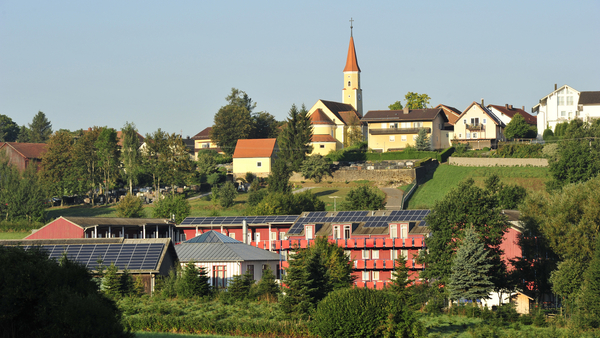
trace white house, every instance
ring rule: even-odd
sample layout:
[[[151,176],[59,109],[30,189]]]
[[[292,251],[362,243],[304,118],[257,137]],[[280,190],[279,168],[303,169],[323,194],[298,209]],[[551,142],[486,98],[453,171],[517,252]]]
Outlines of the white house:
[[[548,127],[554,131],[557,123],[567,122],[579,116],[577,107],[580,95],[580,92],[567,85],[564,85],[558,89],[556,84],[555,86],[555,90],[541,99],[538,104],[531,109],[533,114],[537,113],[537,118],[538,138],[542,138],[543,131]]]
[[[586,121],[590,121],[591,119],[600,118],[600,91],[584,91],[580,93],[578,105],[579,116]]]

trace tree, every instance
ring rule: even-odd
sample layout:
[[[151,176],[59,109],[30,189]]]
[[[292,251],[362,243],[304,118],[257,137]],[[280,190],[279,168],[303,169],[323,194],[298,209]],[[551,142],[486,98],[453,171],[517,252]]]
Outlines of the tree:
[[[142,200],[138,197],[130,193],[128,193],[122,200],[117,203],[115,207],[117,211],[117,216],[127,218],[140,218],[144,217],[145,213],[144,213]]]
[[[307,179],[313,179],[315,183],[319,183],[323,176],[332,176],[331,171],[331,167],[328,161],[322,156],[318,154],[313,154],[315,155],[308,156],[302,164],[300,168],[302,173],[303,177]]]
[[[231,156],[234,152],[238,139],[247,139],[251,134],[253,127],[253,122],[251,113],[255,106],[252,101],[245,92],[232,88],[232,92],[226,99],[229,103],[228,105],[221,107],[214,117],[214,124],[211,130],[210,138],[227,154]]]
[[[35,248],[26,250],[22,247],[0,246],[0,293],[2,297],[0,304],[0,332],[3,337],[132,337],[132,333],[126,332],[121,321],[121,314],[114,302],[100,293],[87,268],[64,257],[58,261],[49,258],[45,251]]]
[[[362,124],[360,120],[356,115],[352,115],[348,123],[348,126],[345,127],[346,131],[344,141],[344,146],[345,148],[353,146],[358,144],[364,141],[364,136],[362,128]]]
[[[355,278],[352,274],[352,265],[342,248],[333,243],[329,243],[326,237],[317,237],[313,245],[305,249],[299,249],[296,254],[291,255],[291,259],[284,278],[285,294],[281,302],[283,311],[287,313],[296,313],[302,318],[307,318],[309,312],[331,291],[346,288],[351,286]]]
[[[121,296],[125,296],[125,297],[134,295],[135,293],[135,288],[134,281],[132,276],[127,268],[125,268],[122,273],[119,279],[119,289]]]
[[[552,130],[553,129],[548,128],[544,130],[542,137],[544,141],[549,141],[554,140],[554,134]]]
[[[270,299],[276,299],[280,292],[280,288],[278,283],[276,281],[276,277],[273,273],[271,269],[267,267],[263,272],[262,278],[260,280],[257,284],[256,289],[256,297],[259,299],[263,298]]]
[[[153,217],[156,218],[171,218],[173,214],[175,217],[175,222],[178,224],[182,222],[190,213],[191,207],[188,201],[181,196],[168,195],[154,202]]]
[[[281,123],[276,120],[274,116],[267,112],[259,112],[252,115],[253,127],[249,138],[277,138],[279,134]]]
[[[580,295],[578,301],[578,308],[579,312],[578,317],[579,323],[585,326],[595,328],[600,327],[600,237],[596,237],[596,247],[594,255],[587,269],[585,270],[583,282]]]
[[[423,128],[420,128],[416,140],[416,150],[421,151],[429,151],[430,149],[430,139],[427,135],[427,129]]]
[[[9,117],[5,115],[0,114],[0,142],[15,142],[19,134],[20,129],[18,125]]]
[[[219,190],[219,199],[220,205],[224,208],[228,208],[233,206],[238,193],[233,183],[231,182],[226,182]]]
[[[299,111],[293,103],[289,112],[289,116],[285,123],[284,127],[279,136],[278,141],[280,150],[279,155],[283,160],[285,160],[292,171],[299,171],[302,163],[305,159],[307,154],[312,152],[312,146],[310,145],[313,133],[313,129],[308,112],[303,104]]]
[[[205,296],[210,294],[210,285],[208,284],[209,278],[204,267],[198,268],[194,262],[188,262],[183,270],[180,278],[176,282],[176,289],[178,297],[188,298]]]
[[[518,113],[516,113],[508,124],[504,130],[505,137],[510,140],[516,138],[523,138],[527,137],[530,133],[530,127],[527,123],[522,115]]]
[[[47,189],[51,196],[57,196],[61,197],[69,193],[76,190],[77,183],[74,169],[73,146],[73,140],[70,134],[64,131],[59,131],[51,136],[46,147],[47,151],[42,156],[41,166],[39,174]],[[61,206],[63,206],[63,199],[61,198]]]
[[[376,188],[364,184],[356,187],[350,190],[343,202],[341,206],[343,210],[379,210],[384,208],[385,195]]]
[[[256,103],[253,103],[252,100],[247,93],[236,88],[232,88],[230,94],[226,97],[226,101],[227,101],[229,105],[234,106],[245,108],[249,113],[253,113],[252,112],[256,106]]]
[[[30,141],[30,130],[24,125],[22,126],[21,126],[17,137],[16,142],[25,143],[31,142]]]
[[[408,302],[409,298],[409,291],[408,286],[411,282],[409,278],[409,273],[410,269],[407,265],[407,260],[403,255],[399,255],[395,262],[395,267],[392,272],[392,276],[390,286],[390,290],[397,295],[402,302]]]
[[[428,251],[422,251],[418,258],[419,263],[426,264],[428,268],[420,273],[421,278],[437,282],[444,285],[448,285],[452,264],[458,244],[462,239],[466,228],[472,226],[479,233],[485,234],[483,241],[493,267],[492,272],[492,282],[500,288],[504,286],[506,279],[506,267],[501,258],[502,251],[499,246],[508,227],[508,222],[500,210],[496,196],[474,185],[474,181],[471,178],[460,183],[441,200],[436,202],[429,215],[425,218],[427,222],[431,235],[424,240]]]
[[[492,290],[494,285],[491,281],[490,275],[490,271],[493,266],[489,263],[488,254],[483,243],[479,238],[472,226],[464,230],[464,237],[458,248],[452,263],[451,269],[452,273],[449,280],[449,289],[450,299],[459,301],[463,299],[472,301],[474,302],[479,299],[488,299],[490,291]]]
[[[40,222],[44,221],[45,201],[46,196],[34,166],[30,166],[26,171],[22,173],[14,166],[8,163],[8,159],[4,152],[0,152],[0,218],[9,221],[15,221],[24,220],[28,222]]]
[[[389,110],[402,110],[403,108],[402,102],[400,101],[396,101],[395,103],[391,104],[388,106]]]
[[[265,196],[253,207],[248,209],[248,213],[255,215],[282,215],[299,214],[304,211],[325,211],[325,204],[315,195],[309,191],[305,191],[297,194],[293,194],[290,192],[270,192]]]
[[[405,96],[406,103],[406,107],[409,109],[427,109],[431,98],[426,94],[419,94],[415,92],[408,92]]]
[[[101,130],[99,127],[94,127],[84,133],[76,142],[73,149],[73,155],[75,164],[74,169],[78,178],[77,191],[85,195],[85,194],[89,193],[91,200],[91,204],[94,205],[97,191],[96,188],[97,184],[100,179],[100,172],[98,169],[98,156],[97,149],[95,145]]]
[[[196,164],[197,170],[200,175],[205,178],[209,175],[214,173],[217,169],[217,164],[214,151],[202,151],[197,154],[197,159]]]
[[[285,160],[280,158],[275,158],[272,163],[271,172],[267,178],[268,184],[267,188],[270,193],[277,192],[287,193],[291,192],[291,187],[289,183],[289,180],[292,174],[291,169]]]
[[[105,295],[112,299],[118,299],[121,295],[121,290],[120,279],[118,273],[118,267],[112,261],[107,269],[106,273],[103,278],[101,288]]]
[[[34,117],[32,121],[29,125],[29,142],[36,143],[45,143],[48,139],[52,133],[52,125],[43,112],[39,111]]]
[[[232,279],[227,288],[227,292],[233,300],[240,300],[247,299],[252,297],[251,292],[251,288],[254,284],[254,278],[248,269],[243,275],[235,275]]]
[[[119,157],[117,139],[117,132],[112,128],[103,127],[94,145],[97,150],[98,167],[102,174],[104,185],[105,200],[108,202],[108,195],[109,189],[113,188],[118,174],[118,168],[120,164]]]
[[[121,161],[123,170],[122,175],[128,183],[129,187],[129,193],[133,194],[133,186],[138,183],[138,178],[142,171],[142,156],[139,150],[140,142],[137,130],[134,123],[126,122],[121,131],[122,143],[120,159]]]

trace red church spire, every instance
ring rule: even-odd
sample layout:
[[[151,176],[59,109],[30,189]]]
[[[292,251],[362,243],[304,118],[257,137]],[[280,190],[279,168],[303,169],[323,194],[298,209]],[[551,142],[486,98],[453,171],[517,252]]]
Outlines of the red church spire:
[[[360,72],[360,69],[358,65],[355,49],[352,33],[352,22],[353,20],[351,18],[351,35],[348,52],[346,64],[344,70],[344,72],[352,71],[356,71]]]

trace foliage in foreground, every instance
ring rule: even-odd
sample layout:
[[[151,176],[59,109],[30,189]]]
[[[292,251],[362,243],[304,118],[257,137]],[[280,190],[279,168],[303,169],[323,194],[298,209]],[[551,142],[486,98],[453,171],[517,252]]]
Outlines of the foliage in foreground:
[[[121,315],[114,302],[100,293],[87,268],[64,258],[57,262],[48,258],[46,253],[35,249],[27,250],[17,247],[0,247],[0,292],[1,296],[0,307],[0,337],[132,337],[129,333],[125,332],[120,320]]]
[[[418,318],[417,314],[413,311],[394,294],[389,292],[365,288],[346,288],[333,291],[319,303],[310,326],[310,332],[322,338],[345,337],[419,337],[425,336],[425,330]]]

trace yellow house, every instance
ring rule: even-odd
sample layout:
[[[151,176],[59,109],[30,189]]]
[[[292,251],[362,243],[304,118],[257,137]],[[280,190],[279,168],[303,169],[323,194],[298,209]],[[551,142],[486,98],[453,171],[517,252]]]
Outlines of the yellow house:
[[[482,100],[482,104],[474,102],[459,116],[454,126],[454,137],[453,142],[468,143],[472,149],[481,149],[486,147],[493,148],[497,148],[498,142],[504,140],[503,132],[505,125],[492,111],[485,107]]]
[[[366,129],[361,121],[362,115],[362,91],[360,85],[360,69],[358,65],[352,33],[351,35],[346,63],[343,74],[342,102],[336,102],[323,100],[319,100],[308,112],[313,126],[313,153],[325,155],[331,150],[338,150],[343,148],[346,142],[347,135],[349,128],[359,128],[365,136]]]
[[[445,112],[440,108],[424,109],[410,109],[406,108],[402,110],[390,110],[370,111],[363,117],[362,121],[367,123],[368,133],[368,147],[374,150],[383,152],[403,149],[409,146],[415,146],[417,137],[420,129],[425,128],[430,141],[430,149],[443,149],[449,147],[451,140],[450,136],[451,131],[443,129],[448,122]]]
[[[278,147],[275,137],[268,139],[241,139],[237,141],[236,147],[233,156],[233,173],[235,177],[242,176],[249,172],[250,172],[260,177],[266,177],[270,174],[273,159],[277,157]]]
[[[208,127],[203,130],[191,138],[194,140],[194,153],[196,154],[201,150],[212,150],[218,152],[216,153],[224,154],[221,148],[214,142],[210,139],[210,134],[212,127]],[[197,161],[197,154],[196,158]]]

